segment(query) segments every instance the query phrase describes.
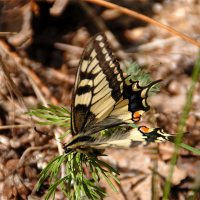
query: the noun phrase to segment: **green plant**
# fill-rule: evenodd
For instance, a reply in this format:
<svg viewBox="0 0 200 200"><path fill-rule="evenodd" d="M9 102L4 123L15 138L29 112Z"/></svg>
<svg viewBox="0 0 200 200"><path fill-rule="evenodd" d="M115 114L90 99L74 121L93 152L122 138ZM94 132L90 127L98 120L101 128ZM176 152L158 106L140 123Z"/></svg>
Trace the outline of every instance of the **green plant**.
<svg viewBox="0 0 200 200"><path fill-rule="evenodd" d="M115 191L117 191L111 180L112 179L119 183L119 181L117 178L118 172L113 168L106 163L98 159L97 156L87 155L82 153L76 152L69 153L65 153L62 155L56 157L56 158L49 162L45 169L41 172L37 187L39 189L44 181L49 178L50 184L45 199L49 199L50 197L54 199L56 190L59 186L67 198L72 199L81 199L85 198L94 199L102 199L106 194L104 190L97 184L103 176L107 182L112 188ZM70 127L70 115L69 111L65 108L57 106L49 105L49 107L42 106L37 109L31 109L28 114L37 117L36 122L41 125L58 125L64 127ZM60 178L60 173L61 165L65 165L65 176ZM61 139L70 132L66 130L65 134L60 137ZM88 171L89 177L86 176L84 170Z"/></svg>
<svg viewBox="0 0 200 200"><path fill-rule="evenodd" d="M66 197L70 199L102 199L106 194L104 190L99 186L99 181L103 176L110 186L111 186L115 192L116 190L111 180L112 179L118 183L117 175L119 174L116 170L103 161L99 160L97 155L88 155L83 153L77 152L73 152L67 153L66 151L63 155L57 156L54 160L50 161L46 168L41 172L39 181L38 182L38 189L42 185L45 180L48 179L50 183L45 199L47 200L51 198L55 199L55 193L58 187L62 190ZM47 106L49 107L42 106L36 109L31 109L28 114L32 116L36 117L36 122L41 125L55 125L63 127L67 129L66 132L60 137L61 141L66 135L70 133L70 112L66 108L52 105ZM191 103L192 92L190 91L188 99L187 108L184 113L184 118L182 119L177 138L175 142L176 156L172 166L174 166L175 162L177 158L177 151L179 147L184 148L196 154L200 155L200 150L191 147L181 142L182 134L180 134L184 132L183 129L189 110ZM133 80L138 79L146 84L150 80L148 76L144 74L144 72L140 70L136 64L132 64L126 72L129 76L128 77ZM167 184L165 188L165 196L169 195L170 187L170 180L169 178ZM61 165L64 165L65 170L65 174L61 177L60 170L61 172ZM110 133L109 131L106 130L101 133L105 135ZM138 127L134 124L130 124L131 127L135 128ZM193 85L197 79L196 71ZM171 171L171 177L173 173L173 168ZM194 91L194 85L191 90ZM198 61L199 69L200 65ZM155 87L155 92L157 89Z"/></svg>

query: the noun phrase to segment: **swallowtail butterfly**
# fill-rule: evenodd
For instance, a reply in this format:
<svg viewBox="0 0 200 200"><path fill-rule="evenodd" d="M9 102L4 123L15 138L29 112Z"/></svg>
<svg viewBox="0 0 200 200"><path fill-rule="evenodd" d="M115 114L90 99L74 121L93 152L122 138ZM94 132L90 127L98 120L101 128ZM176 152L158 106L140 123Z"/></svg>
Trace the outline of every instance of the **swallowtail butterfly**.
<svg viewBox="0 0 200 200"><path fill-rule="evenodd" d="M86 153L91 153L109 147L129 147L135 142L144 142L148 143L153 142L159 142L171 140L172 136L166 133L160 128L149 128L145 126L141 126L136 128L131 127L127 124L139 122L142 114L150 109L150 108L147 102L150 89L160 81L155 81L145 86L141 86L139 81L130 81L127 83L118 62L112 53L105 35L101 33L98 34L89 42L84 51L81 58L78 69L75 83L71 113L71 131L73 136L71 140L64 148L66 153L74 151L78 151ZM108 134L102 134L102 130L111 129L117 126L121 127Z"/></svg>

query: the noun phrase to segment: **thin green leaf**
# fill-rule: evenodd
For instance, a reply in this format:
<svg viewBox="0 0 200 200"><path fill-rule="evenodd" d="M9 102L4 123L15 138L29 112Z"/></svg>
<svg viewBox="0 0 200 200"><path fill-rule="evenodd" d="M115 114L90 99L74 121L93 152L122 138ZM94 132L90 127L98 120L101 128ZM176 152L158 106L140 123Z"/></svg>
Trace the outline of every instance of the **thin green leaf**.
<svg viewBox="0 0 200 200"><path fill-rule="evenodd" d="M179 145L179 146L185 149L194 153L195 154L200 155L200 149L194 148L186 144L182 143Z"/></svg>

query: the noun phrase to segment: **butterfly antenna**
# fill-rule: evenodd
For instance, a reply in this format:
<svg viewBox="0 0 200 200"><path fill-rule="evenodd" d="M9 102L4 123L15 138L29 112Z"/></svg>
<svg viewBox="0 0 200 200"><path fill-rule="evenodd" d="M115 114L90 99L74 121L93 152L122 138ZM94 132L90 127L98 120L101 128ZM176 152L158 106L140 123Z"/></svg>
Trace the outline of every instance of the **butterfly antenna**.
<svg viewBox="0 0 200 200"><path fill-rule="evenodd" d="M163 80L161 79L154 81L147 85L148 86L145 86L150 88L155 85L161 82Z"/></svg>
<svg viewBox="0 0 200 200"><path fill-rule="evenodd" d="M38 130L36 126L34 128L35 132L36 132L43 135L50 137L49 132L50 131L42 131ZM54 137L53 139L57 142L58 142L64 146L66 144L64 143L63 143L59 140ZM71 152L70 151L70 153L71 153Z"/></svg>

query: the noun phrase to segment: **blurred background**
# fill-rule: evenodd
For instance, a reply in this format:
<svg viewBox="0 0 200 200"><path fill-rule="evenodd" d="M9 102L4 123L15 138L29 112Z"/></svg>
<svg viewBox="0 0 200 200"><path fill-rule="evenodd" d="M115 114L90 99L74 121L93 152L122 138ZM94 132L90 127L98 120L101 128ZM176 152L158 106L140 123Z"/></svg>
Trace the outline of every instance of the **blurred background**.
<svg viewBox="0 0 200 200"><path fill-rule="evenodd" d="M145 116L142 123L154 127L160 127L172 134L176 133L179 121L191 82L192 71L198 55L198 47L185 41L178 37L173 35L165 30L119 12L99 5L78 0L0 0L0 57L1 61L0 82L0 196L4 199L43 199L45 192L48 187L48 181L43 185L39 192L35 192L34 187L38 179L40 171L46 166L48 162L58 154L58 148L52 128L46 127L40 127L40 131L49 133L47 135L34 132L34 123L24 112L28 109L46 103L65 106L70 109L72 93L76 72L82 51L90 38L100 32L105 32L114 53L120 62L123 69L125 62L135 61L150 74L153 80L163 79L159 93L151 97L150 102L152 109ZM168 142L164 144L152 145L144 148L136 147L127 150L119 149L107 149L104 160L119 170L121 184L116 186L120 193L115 193L102 179L101 184L108 193L107 200L140 200L161 199L163 194L163 188L169 169L174 146ZM123 0L119 1L115 0L109 2L135 11L161 22L194 39L198 40L200 36L200 2L196 0ZM200 181L200 161L199 157L181 148L172 180L170 199L200 199L199 193ZM187 120L185 132L190 132L184 136L184 143L200 149L200 83L198 82L193 96L192 107ZM56 194L56 199L64 199L63 195L59 190ZM15 170L16 165L20 166Z"/></svg>

